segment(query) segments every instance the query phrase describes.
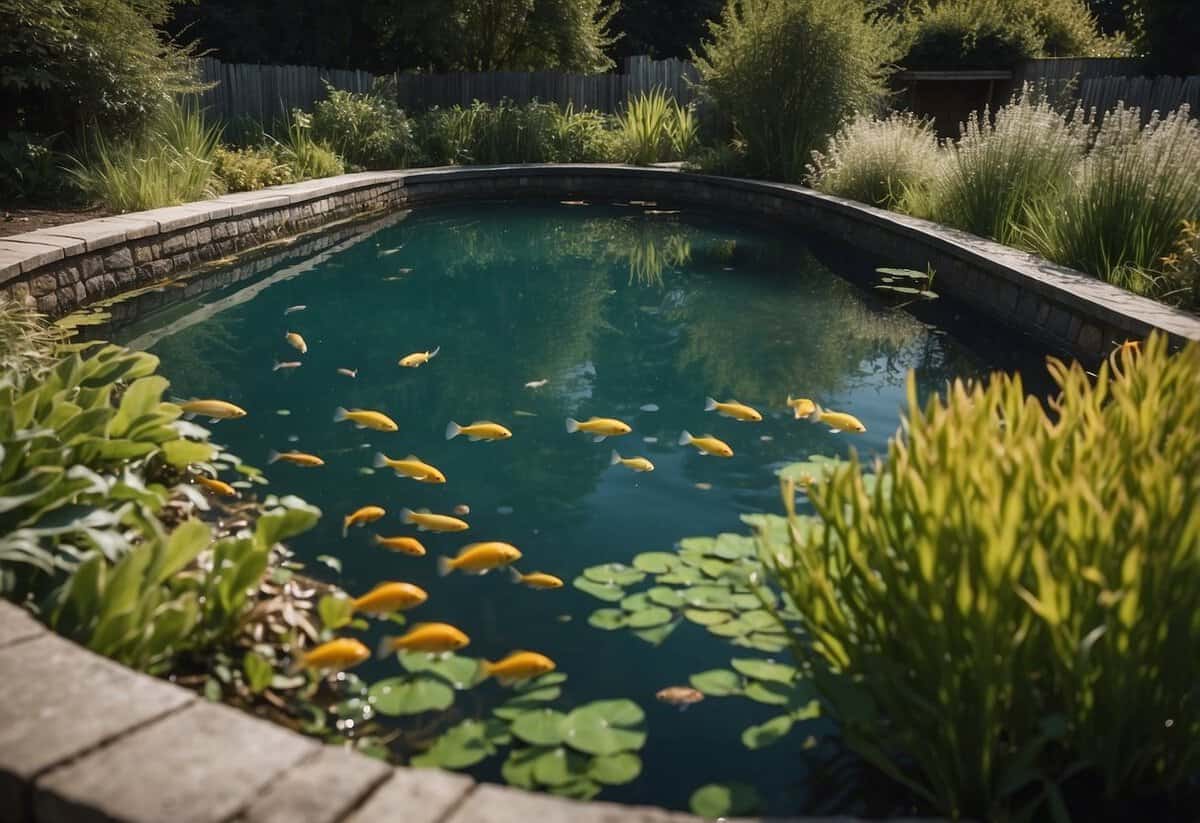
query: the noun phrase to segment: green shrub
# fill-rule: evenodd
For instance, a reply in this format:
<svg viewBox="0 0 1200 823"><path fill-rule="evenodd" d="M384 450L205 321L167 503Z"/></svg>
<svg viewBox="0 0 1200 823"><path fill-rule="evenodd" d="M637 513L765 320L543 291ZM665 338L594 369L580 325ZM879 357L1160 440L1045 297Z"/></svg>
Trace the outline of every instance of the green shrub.
<svg viewBox="0 0 1200 823"><path fill-rule="evenodd" d="M855 112L874 110L883 98L886 67L898 56L898 28L869 14L862 0L728 0L719 21L711 24L711 39L703 45L703 54L693 55L702 80L702 92L713 102L716 112L728 121L744 141L748 170L754 174L796 182L803 178L813 150L821 149L830 135Z"/></svg>
<svg viewBox="0 0 1200 823"><path fill-rule="evenodd" d="M417 132L424 159L435 164L484 164L566 162L610 159L614 152L614 139L607 127L610 120L600 113L587 111L561 110L553 104L533 103L522 105L506 100L494 106L477 101L470 107L435 108L421 116L417 122Z"/></svg>
<svg viewBox="0 0 1200 823"><path fill-rule="evenodd" d="M820 191L886 208L901 208L907 192L920 192L936 174L942 158L937 138L929 123L908 113L894 113L883 119L859 114L831 138L825 152L813 152L813 161L809 166L809 184Z"/></svg>
<svg viewBox="0 0 1200 823"><path fill-rule="evenodd" d="M698 125L693 111L688 107L681 106L661 88L629 98L622 113L617 116L618 156L622 161L641 165L682 159L693 151L698 142Z"/></svg>
<svg viewBox="0 0 1200 823"><path fill-rule="evenodd" d="M87 197L116 211L135 211L185 203L219 194L219 181L214 174L214 156L219 142L219 128L206 124L199 110L179 100L160 108L143 133L127 140L113 140L98 132L92 144L69 172Z"/></svg>
<svg viewBox="0 0 1200 823"><path fill-rule="evenodd" d="M327 98L315 104L312 120L313 137L328 144L351 166L369 169L402 168L413 164L419 154L411 123L395 101L395 90L393 84L377 82L369 93L359 94L337 89L327 85Z"/></svg>
<svg viewBox="0 0 1200 823"><path fill-rule="evenodd" d="M282 140L273 140L278 158L289 166L295 180L315 179L339 175L345 172L344 162L329 145L313 136L312 129L312 116L296 108L292 111Z"/></svg>
<svg viewBox="0 0 1200 823"><path fill-rule="evenodd" d="M559 113L556 122L555 149L554 154L558 162L599 162L610 161L616 158L618 137L612 127L612 118L600 112L589 110L574 111L573 105L569 105Z"/></svg>
<svg viewBox="0 0 1200 823"><path fill-rule="evenodd" d="M1118 108L1106 115L1089 154L1075 166L1069 185L1062 187L1055 198L1034 201L1030 206L1026 239L1044 256L1138 292L1157 295L1172 288L1170 278L1159 278L1163 259L1171 253L1180 236L1184 220L1200 218L1200 129L1185 107L1162 118L1156 112L1143 128L1138 110Z"/></svg>
<svg viewBox="0 0 1200 823"><path fill-rule="evenodd" d="M1079 366L1049 361L1059 392L1049 411L1027 394L1019 378L1000 375L970 385L959 382L921 408L911 375L907 420L872 477L856 458L806 490L821 520L792 516L791 539L769 546L778 579L802 617L797 643L848 746L945 814L988 819L1064 819L1062 783L1074 774L1091 802L1093 785L1104 809L1150 797L1179 797L1200 772L1200 715L1193 711L1200 681L1200 482L1200 344L1169 357L1166 338L1156 335L1141 352L1125 347L1092 378Z"/></svg>
<svg viewBox="0 0 1200 823"><path fill-rule="evenodd" d="M294 173L289 164L280 161L272 150L267 148L256 148L233 149L221 146L214 153L214 173L221 180L226 191L237 192L257 190L269 186L284 184L293 181Z"/></svg>
<svg viewBox="0 0 1200 823"><path fill-rule="evenodd" d="M1187 220L1182 227L1181 234L1174 248L1162 261L1164 273L1169 285L1178 301L1185 304L1189 303L1193 309L1200 308L1200 220Z"/></svg>
<svg viewBox="0 0 1200 823"><path fill-rule="evenodd" d="M52 149L53 140L21 132L12 132L0 139L0 198L30 202L57 202L72 192L69 177L62 167L64 158Z"/></svg>
<svg viewBox="0 0 1200 823"><path fill-rule="evenodd" d="M994 118L970 116L958 141L948 145L941 171L930 181L928 196L921 204L914 200L912 209L937 221L1010 244L1019 238L1029 210L1068 186L1072 169L1083 154L1087 133L1081 124L1053 109L1048 103L1035 101L1028 89L994 114Z"/></svg>
<svg viewBox="0 0 1200 823"><path fill-rule="evenodd" d="M912 44L902 62L908 68L1005 67L1039 55L1042 39L1035 20L1027 15L1012 15L1007 0L945 0L921 16L916 23Z"/></svg>

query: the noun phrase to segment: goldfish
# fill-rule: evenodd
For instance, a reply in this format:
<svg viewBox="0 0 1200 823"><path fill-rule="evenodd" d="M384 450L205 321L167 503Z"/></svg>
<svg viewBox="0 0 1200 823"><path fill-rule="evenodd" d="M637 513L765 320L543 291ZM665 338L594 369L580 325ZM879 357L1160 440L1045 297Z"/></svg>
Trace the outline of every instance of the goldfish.
<svg viewBox="0 0 1200 823"><path fill-rule="evenodd" d="M728 458L733 456L734 452L728 444L711 435L696 437L685 430L681 434L678 441L678 445L691 445L698 449L701 454L710 455Z"/></svg>
<svg viewBox="0 0 1200 823"><path fill-rule="evenodd" d="M456 504L452 511L454 515L461 516L470 514L471 510L469 505L465 504Z"/></svg>
<svg viewBox="0 0 1200 823"><path fill-rule="evenodd" d="M610 418L601 418L593 417L586 421L582 422L567 417L566 424L566 432L573 433L580 431L594 435L594 442L600 442L610 436L617 436L626 434L632 431L631 427L622 421Z"/></svg>
<svg viewBox="0 0 1200 823"><path fill-rule="evenodd" d="M340 375L352 378L356 378L358 373L357 369L352 369L340 367L335 371Z"/></svg>
<svg viewBox="0 0 1200 823"><path fill-rule="evenodd" d="M273 365L272 372L284 369L292 369L300 367L303 364L299 361L289 361L283 362L276 360Z"/></svg>
<svg viewBox="0 0 1200 823"><path fill-rule="evenodd" d="M504 542L492 541L469 544L462 548L454 558L442 557L438 560L438 574L444 576L455 570L460 570L469 574L482 575L495 568L508 565L521 558L522 554L516 547Z"/></svg>
<svg viewBox="0 0 1200 823"><path fill-rule="evenodd" d="M435 357L440 351L440 345L431 351L411 353L401 358L397 363L403 367L415 368L427 363Z"/></svg>
<svg viewBox="0 0 1200 823"><path fill-rule="evenodd" d="M347 534L350 526L355 525L360 526L379 519L385 515L386 511L381 507L373 505L368 505L360 508L345 517L343 521L343 537Z"/></svg>
<svg viewBox="0 0 1200 823"><path fill-rule="evenodd" d="M556 668L555 662L548 657L539 653L527 651L514 651L502 659L494 662L483 660L480 664L480 681L489 677L495 676L502 686L530 679L552 671Z"/></svg>
<svg viewBox="0 0 1200 823"><path fill-rule="evenodd" d="M324 465L324 461L320 458L314 455L297 451L279 452L272 449L268 455L268 464L272 464L281 460L298 466L307 467L315 467Z"/></svg>
<svg viewBox="0 0 1200 823"><path fill-rule="evenodd" d="M372 536L372 540L375 544L407 555L420 557L426 555L426 548L415 538L406 536L384 537L377 534Z"/></svg>
<svg viewBox="0 0 1200 823"><path fill-rule="evenodd" d="M462 520L451 516L431 513L426 509L415 511L405 508L400 512L404 523L415 525L421 531L452 532L467 530L470 525Z"/></svg>
<svg viewBox="0 0 1200 823"><path fill-rule="evenodd" d="M302 354L306 353L308 349L307 344L303 337L299 333L289 332L285 334L285 341Z"/></svg>
<svg viewBox="0 0 1200 823"><path fill-rule="evenodd" d="M864 424L855 417L847 413L829 411L816 404L808 419L814 423L823 423L830 426L830 433L846 432L851 433L861 433L867 430Z"/></svg>
<svg viewBox="0 0 1200 823"><path fill-rule="evenodd" d="M399 476L411 478L420 482L442 484L446 482L446 476L435 467L422 461L416 455L411 454L402 459L392 459L377 451L374 457L373 466L377 468L390 467Z"/></svg>
<svg viewBox="0 0 1200 823"><path fill-rule="evenodd" d="M682 710L693 704L700 702L704 699L704 694L698 690L687 686L673 686L662 689L656 693L656 698L662 702L677 706Z"/></svg>
<svg viewBox="0 0 1200 823"><path fill-rule="evenodd" d="M816 409L816 404L811 400L807 398L794 398L789 394L786 400L787 405L793 409L794 413L795 419L800 419L808 416Z"/></svg>
<svg viewBox="0 0 1200 823"><path fill-rule="evenodd" d="M376 615L384 615L413 608L426 602L428 595L424 589L411 583L401 582L386 582L378 585L366 594L353 600L355 611Z"/></svg>
<svg viewBox="0 0 1200 823"><path fill-rule="evenodd" d="M178 402L186 417L202 416L208 418L213 422L224 419L236 419L246 416L247 412L240 407L225 401L209 399Z"/></svg>
<svg viewBox="0 0 1200 823"><path fill-rule="evenodd" d="M513 567L509 567L510 578L515 583L527 586L534 589L555 589L560 588L564 585L562 580L556 576L540 572L522 573Z"/></svg>
<svg viewBox="0 0 1200 823"><path fill-rule="evenodd" d="M464 433L471 442L483 440L500 440L512 437L512 432L501 424L489 421L478 421L463 427L452 420L446 427L445 436L448 441Z"/></svg>
<svg viewBox="0 0 1200 823"><path fill-rule="evenodd" d="M537 389L543 387L548 384L549 380L545 378L536 380L529 381L524 384L524 388Z"/></svg>
<svg viewBox="0 0 1200 823"><path fill-rule="evenodd" d="M351 421L359 429L369 428L380 431L393 432L398 431L398 426L389 416L377 411L357 409L349 410L342 407L335 408L333 422Z"/></svg>
<svg viewBox="0 0 1200 823"><path fill-rule="evenodd" d="M644 457L640 457L622 458L618 452L614 449L611 456L610 465L614 465L621 464L636 472L649 472L654 470L654 466L652 462Z"/></svg>
<svg viewBox="0 0 1200 823"><path fill-rule="evenodd" d="M394 652L403 650L438 654L458 650L468 645L470 641L468 636L456 627L446 623L433 622L418 624L402 636L384 636L377 649L378 656L382 658Z"/></svg>
<svg viewBox="0 0 1200 823"><path fill-rule="evenodd" d="M761 414L756 410L735 400L724 402L719 402L709 396L705 402L704 411L715 411L719 414L743 422L760 422L762 418Z"/></svg>
<svg viewBox="0 0 1200 823"><path fill-rule="evenodd" d="M234 497L238 496L238 491L228 484L216 478L211 478L201 475L196 475L194 478L198 484L215 493L221 496Z"/></svg>
<svg viewBox="0 0 1200 823"><path fill-rule="evenodd" d="M293 672L306 668L310 669L340 671L357 665L370 657L370 650L358 640L351 638L338 638L322 644L309 651L292 665Z"/></svg>
<svg viewBox="0 0 1200 823"><path fill-rule="evenodd" d="M305 310L308 307L305 305L296 305L288 307L284 310L284 317L292 313Z"/></svg>

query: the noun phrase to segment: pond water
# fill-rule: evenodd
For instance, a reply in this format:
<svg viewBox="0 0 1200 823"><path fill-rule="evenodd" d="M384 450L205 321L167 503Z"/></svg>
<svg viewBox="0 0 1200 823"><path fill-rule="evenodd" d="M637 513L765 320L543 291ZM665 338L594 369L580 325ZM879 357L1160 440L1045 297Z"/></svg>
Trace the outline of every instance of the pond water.
<svg viewBox="0 0 1200 823"><path fill-rule="evenodd" d="M787 659L788 651L739 647L685 618L663 639L588 625L594 610L617 607L571 585L586 568L672 548L686 536L747 533L741 515L780 511L776 469L814 455L879 454L896 427L910 368L925 395L955 376L980 376L998 367L1042 374L1041 356L941 300L909 308L870 286L873 269L890 261L790 229L777 231L663 206L483 203L425 209L339 245L302 265L283 266L144 318L117 336L158 354L176 396L225 398L249 410L247 418L213 425L214 439L267 473L272 493L300 495L326 513L318 527L291 545L312 571L360 594L382 580L411 581L431 595L409 618L452 622L472 637L464 655L495 659L516 648L545 652L568 677L551 706L563 710L599 699L629 698L645 711L641 775L601 792L602 799L686 808L692 791L714 780L754 784L774 814L810 813L832 792L818 781L810 737L832 733L820 720L799 724L776 744L751 752L740 742L743 729L778 715L778 707L742 698L709 698L685 711L656 701L655 692L738 658ZM506 574L438 576L435 559L476 540L505 540L522 549L521 570L550 572L567 582L563 589L544 591L514 585ZM461 503L470 507L466 534L419 534L430 555L413 558L373 546L370 534L419 535L399 517L403 507L449 513ZM783 402L789 392L856 415L868 430L841 435L794 418ZM369 468L377 450L398 458L413 453L445 472L444 486L419 483ZM512 692L491 681L458 695L450 720L487 715ZM564 419L594 416L627 421L633 433L601 442L565 430ZM514 432L508 441L476 442L443 436L450 421L499 421ZM359 429L332 419L338 406L381 410L400 425L394 434ZM683 429L724 439L736 453L731 459L708 457L676 443ZM704 411L706 395L759 408L763 421L743 423ZM384 519L342 537L341 518L366 503L385 507ZM320 455L323 468L266 463L268 452L292 449ZM395 658L371 661L354 671L369 683L405 673ZM503 747L467 771L483 779L502 781ZM612 449L654 461L651 474L610 465ZM440 347L439 355L421 368L399 368L400 356ZM368 645L399 628L382 623L358 634ZM286 332L301 333L309 349L302 356L284 341ZM340 559L340 575L314 561L322 554ZM404 728L426 718L377 718ZM301 367L272 370L274 361L300 361Z"/></svg>

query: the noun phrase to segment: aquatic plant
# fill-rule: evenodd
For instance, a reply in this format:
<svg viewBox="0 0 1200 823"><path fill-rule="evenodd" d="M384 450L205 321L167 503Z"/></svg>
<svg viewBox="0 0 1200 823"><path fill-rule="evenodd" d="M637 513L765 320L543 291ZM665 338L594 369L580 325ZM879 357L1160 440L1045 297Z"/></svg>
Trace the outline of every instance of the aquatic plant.
<svg viewBox="0 0 1200 823"><path fill-rule="evenodd" d="M1141 347L1121 347L1093 378L1081 366L1049 361L1059 393L1046 408L1026 395L1019 378L997 374L985 383L956 383L921 407L912 378L904 434L890 441L887 459L868 469L855 457L822 477L783 480L786 525L759 529L761 548L799 615L795 648L848 746L943 814L986 818L1039 815L1085 800L1063 791L1070 778L1094 786L1106 809L1122 808L1150 795L1169 798L1185 794L1200 765L1197 749L1179 743L1200 734L1200 719L1185 708L1195 700L1200 641L1200 510L1191 503L1200 498L1200 344L1170 356L1166 337L1154 335ZM820 519L795 514L794 492L804 488Z"/></svg>

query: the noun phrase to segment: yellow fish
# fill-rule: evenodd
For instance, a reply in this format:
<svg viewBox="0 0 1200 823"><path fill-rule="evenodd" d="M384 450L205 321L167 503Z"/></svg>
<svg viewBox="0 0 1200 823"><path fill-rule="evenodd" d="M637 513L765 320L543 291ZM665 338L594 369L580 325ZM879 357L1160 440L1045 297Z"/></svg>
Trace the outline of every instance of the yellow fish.
<svg viewBox="0 0 1200 823"><path fill-rule="evenodd" d="M358 373L358 369L352 369L340 367L335 370L340 375L352 378L356 378Z"/></svg>
<svg viewBox="0 0 1200 823"><path fill-rule="evenodd" d="M372 537L373 542L388 549L412 556L420 557L426 555L426 548L415 538L406 536L384 537L377 534Z"/></svg>
<svg viewBox="0 0 1200 823"><path fill-rule="evenodd" d="M280 452L272 450L268 456L268 465L280 461L288 462L298 466L307 467L315 467L324 465L324 461L320 458L311 454L296 451Z"/></svg>
<svg viewBox="0 0 1200 823"><path fill-rule="evenodd" d="M285 336L286 342L302 354L306 353L308 348L305 340L299 333L289 332Z"/></svg>
<svg viewBox="0 0 1200 823"><path fill-rule="evenodd" d="M468 645L470 641L468 636L457 628L449 624L436 622L419 624L401 636L384 636L379 645L377 651L379 657L385 657L394 652L403 650L438 654L458 650Z"/></svg>
<svg viewBox="0 0 1200 823"><path fill-rule="evenodd" d="M228 484L218 479L208 477L201 475L195 475L194 478L197 483L203 486L207 489L221 496L234 497L238 496L238 491Z"/></svg>
<svg viewBox="0 0 1200 823"><path fill-rule="evenodd" d="M427 592L419 586L404 582L386 582L378 585L368 593L353 600L355 611L376 615L384 615L406 610L423 604L428 598Z"/></svg>
<svg viewBox="0 0 1200 823"><path fill-rule="evenodd" d="M415 368L427 363L435 357L440 351L440 345L431 351L411 353L401 358L398 362L399 366L406 367Z"/></svg>
<svg viewBox="0 0 1200 823"><path fill-rule="evenodd" d="M240 407L225 401L209 399L185 401L178 403L186 417L202 416L214 421L225 419L237 419L245 416L247 412Z"/></svg>
<svg viewBox="0 0 1200 823"><path fill-rule="evenodd" d="M534 589L555 589L560 588L564 585L562 580L556 576L540 572L536 572L523 574L513 567L509 567L510 577L514 583L522 584Z"/></svg>
<svg viewBox="0 0 1200 823"><path fill-rule="evenodd" d="M640 457L622 458L615 449L611 456L610 465L614 465L621 464L636 472L649 472L654 470L654 465L650 460L644 457Z"/></svg>
<svg viewBox="0 0 1200 823"><path fill-rule="evenodd" d="M480 681L489 677L495 676L502 686L530 679L552 671L556 668L555 662L548 657L539 653L526 651L514 651L502 659L494 662L483 660L480 664Z"/></svg>
<svg viewBox="0 0 1200 823"><path fill-rule="evenodd" d="M692 445L702 454L728 458L734 455L732 448L726 443L711 435L696 437L685 430L681 434L678 441L678 445Z"/></svg>
<svg viewBox="0 0 1200 823"><path fill-rule="evenodd" d="M272 371L284 370L298 368L303 364L299 361L293 361L281 362L277 360L274 363Z"/></svg>
<svg viewBox="0 0 1200 823"><path fill-rule="evenodd" d="M830 426L830 433L846 432L851 433L861 433L867 430L864 424L851 414L826 410L816 404L814 409L807 418L814 423L823 423Z"/></svg>
<svg viewBox="0 0 1200 823"><path fill-rule="evenodd" d="M469 529L469 524L461 519L447 515L435 514L426 510L414 511L405 507L401 512L403 522L414 525L421 531L450 532L462 531Z"/></svg>
<svg viewBox="0 0 1200 823"><path fill-rule="evenodd" d="M787 405L793 409L795 419L800 419L808 416L815 410L816 405L811 399L805 398L794 398L789 394L786 400Z"/></svg>
<svg viewBox="0 0 1200 823"><path fill-rule="evenodd" d="M495 568L506 566L521 558L522 554L516 547L504 542L491 541L470 544L466 546L453 558L443 556L438 559L438 574L444 576L455 570L460 570L469 574L482 575Z"/></svg>
<svg viewBox="0 0 1200 823"><path fill-rule="evenodd" d="M708 396L705 402L704 411L716 411L718 414L744 422L760 422L763 418L758 411L736 400L732 400L725 402L720 402Z"/></svg>
<svg viewBox="0 0 1200 823"><path fill-rule="evenodd" d="M600 442L610 436L617 436L627 434L632 431L631 427L622 421L610 418L601 418L593 417L586 421L582 422L567 417L566 424L566 432L573 433L580 431L594 435L594 442Z"/></svg>
<svg viewBox="0 0 1200 823"><path fill-rule="evenodd" d="M452 420L447 426L445 433L446 440L450 440L461 434L467 435L471 442L483 440L500 440L512 437L512 432L501 424L489 421L478 421L463 427Z"/></svg>
<svg viewBox="0 0 1200 823"><path fill-rule="evenodd" d="M343 523L343 537L347 534L350 526L355 525L360 526L373 521L377 520L385 515L386 511L381 507L373 505L368 505L360 508L345 517Z"/></svg>
<svg viewBox="0 0 1200 823"><path fill-rule="evenodd" d="M356 409L348 410L339 406L334 413L333 422L352 421L358 429L368 428L380 431L393 432L399 430L397 425L389 416L377 411Z"/></svg>
<svg viewBox="0 0 1200 823"><path fill-rule="evenodd" d="M442 484L446 482L444 474L435 467L422 461L415 455L411 454L402 459L392 459L381 453L375 453L373 464L375 468L391 467L398 476L408 477L425 483Z"/></svg>
<svg viewBox="0 0 1200 823"><path fill-rule="evenodd" d="M370 650L358 640L350 638L338 638L320 645L309 651L290 667L293 672L306 668L319 670L340 671L357 665L370 658Z"/></svg>

